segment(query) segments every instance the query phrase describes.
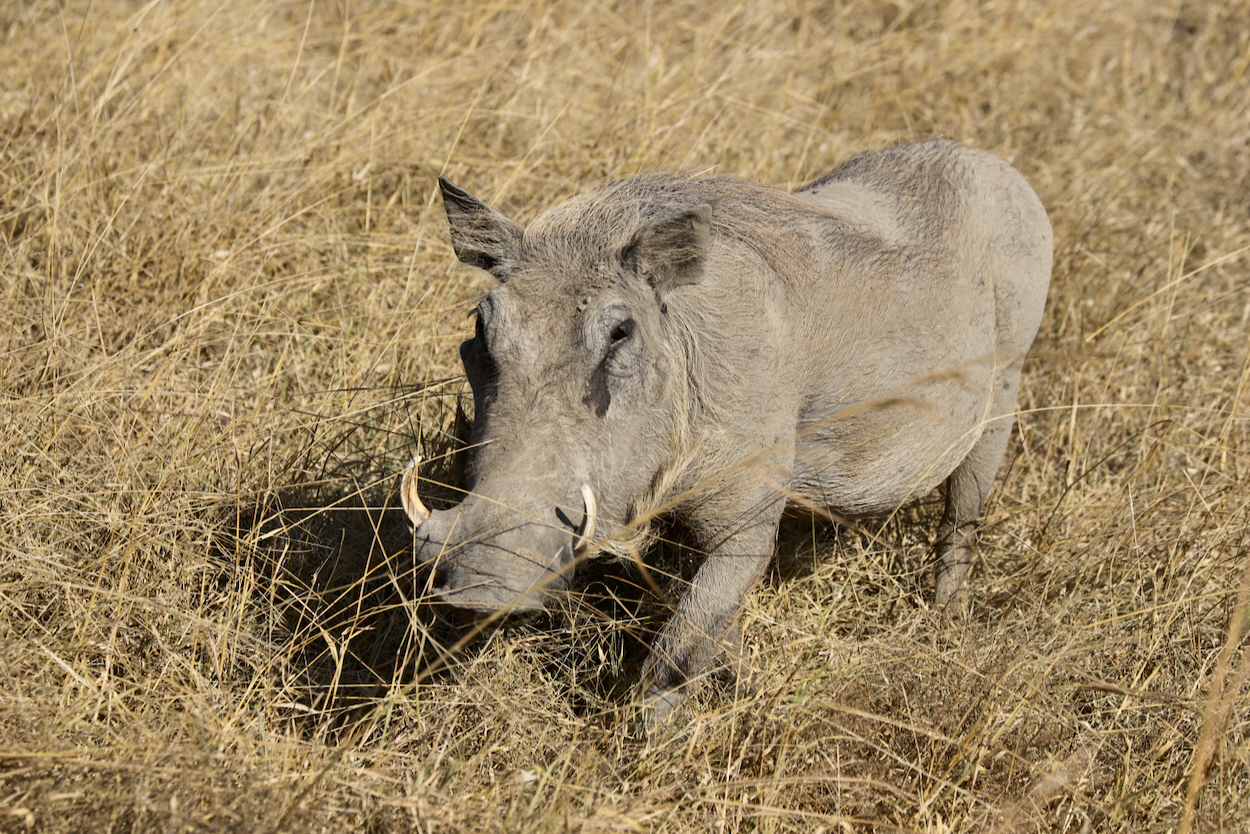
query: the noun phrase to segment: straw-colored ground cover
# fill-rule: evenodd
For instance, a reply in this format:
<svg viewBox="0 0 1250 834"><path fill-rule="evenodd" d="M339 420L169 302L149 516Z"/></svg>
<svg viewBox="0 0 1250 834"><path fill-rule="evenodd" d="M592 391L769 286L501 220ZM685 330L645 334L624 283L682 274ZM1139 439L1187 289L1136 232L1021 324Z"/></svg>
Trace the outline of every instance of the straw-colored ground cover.
<svg viewBox="0 0 1250 834"><path fill-rule="evenodd" d="M693 2L313 2L29 0L0 9L0 831L1245 831L1250 824L1250 604L1245 532L1250 508L1250 7L1239 0L897 0ZM989 510L969 622L944 624L925 601L936 497L853 532L801 521L786 526L778 569L751 595L744 618L756 689L703 685L668 730L646 741L631 732L628 685L660 613L654 595L604 603L641 582L630 565L596 564L588 572L584 607L467 641L425 605L393 479L415 449L447 451L461 385L457 349L487 278L454 264L434 180L440 171L525 220L568 194L642 169L709 169L794 186L861 150L928 136L949 136L1004 155L1031 180L1056 226L1056 264L1047 315L1025 373L1018 428ZM661 548L655 570L686 566L680 552Z"/></svg>

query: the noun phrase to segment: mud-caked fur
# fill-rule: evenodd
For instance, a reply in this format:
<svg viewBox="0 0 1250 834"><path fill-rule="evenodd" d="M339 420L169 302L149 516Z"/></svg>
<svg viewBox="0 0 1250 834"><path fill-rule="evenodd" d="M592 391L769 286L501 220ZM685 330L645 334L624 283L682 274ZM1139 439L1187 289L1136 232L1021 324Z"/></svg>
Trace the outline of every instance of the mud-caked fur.
<svg viewBox="0 0 1250 834"><path fill-rule="evenodd" d="M709 554L652 649L642 683L652 722L662 720L736 638L736 620L744 595L772 557L779 518L787 503L846 516L882 514L945 483L947 503L937 536L936 603L959 603L965 589L977 521L1010 434L1022 362L1041 320L1051 270L1052 232L1044 208L1022 177L1000 158L949 141L934 141L864 154L792 193L730 178L644 174L577 197L546 211L526 229L447 182L441 181L455 251L462 261L489 270L499 282L479 304L476 335L461 348L476 404L466 500L417 527L418 549L439 564L440 596L453 605L482 611L535 609L568 579L574 536L588 519L579 488L587 484L597 499L594 547L617 547L641 535L656 511L675 515Z"/></svg>

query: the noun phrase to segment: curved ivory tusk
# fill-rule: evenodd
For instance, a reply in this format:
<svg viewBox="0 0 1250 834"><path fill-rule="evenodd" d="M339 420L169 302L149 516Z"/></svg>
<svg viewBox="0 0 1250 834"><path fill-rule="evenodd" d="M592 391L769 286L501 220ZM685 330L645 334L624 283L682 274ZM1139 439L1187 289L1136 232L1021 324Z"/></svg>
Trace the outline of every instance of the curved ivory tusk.
<svg viewBox="0 0 1250 834"><path fill-rule="evenodd" d="M420 500L417 488L417 469L422 460L421 455L416 455L404 471L401 480L401 500L406 513L415 526L419 527L430 515L429 511Z"/></svg>
<svg viewBox="0 0 1250 834"><path fill-rule="evenodd" d="M597 506L593 491L588 484L583 483L581 487L581 493L584 504L584 518L574 538L573 549L575 553L586 547L590 542L594 534L597 514Z"/></svg>

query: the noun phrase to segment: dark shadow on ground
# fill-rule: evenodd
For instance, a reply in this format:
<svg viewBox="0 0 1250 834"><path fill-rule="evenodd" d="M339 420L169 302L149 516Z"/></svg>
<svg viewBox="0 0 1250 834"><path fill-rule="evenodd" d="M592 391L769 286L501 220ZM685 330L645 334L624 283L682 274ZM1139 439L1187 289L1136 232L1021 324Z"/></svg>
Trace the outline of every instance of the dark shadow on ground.
<svg viewBox="0 0 1250 834"><path fill-rule="evenodd" d="M412 526L399 501L399 474L417 448L422 452L422 498L434 510L453 506L462 494L462 447L468 430L452 402L433 407L443 422L433 427L395 418L395 396L378 413L355 422L319 420L272 468L282 486L243 494L218 509L213 557L221 567L220 589L246 595L250 630L271 656L254 662L270 665L277 685L316 731L324 731L327 718L343 729L366 715L384 696L434 680L452 680L495 630L502 628L534 654L558 691L563 691L580 715L613 714L636 682L656 628L666 620L671 602L697 566L697 557L677 539L660 545L647 559L661 566L649 572L630 562L607 558L589 560L573 577L569 593L542 614L494 623L485 629L433 600L431 570L414 559Z"/></svg>

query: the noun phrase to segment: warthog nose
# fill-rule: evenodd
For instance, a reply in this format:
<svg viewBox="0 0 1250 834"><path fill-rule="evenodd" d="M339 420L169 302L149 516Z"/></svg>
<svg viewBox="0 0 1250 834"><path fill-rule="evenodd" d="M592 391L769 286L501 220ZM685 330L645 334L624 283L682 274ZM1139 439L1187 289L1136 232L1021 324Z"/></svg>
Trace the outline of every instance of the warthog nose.
<svg viewBox="0 0 1250 834"><path fill-rule="evenodd" d="M414 530L413 543L417 557L426 570L433 570L433 598L447 606L485 613L505 612L510 614L541 610L552 595L566 590L573 567L575 547L586 544L594 533L595 505L589 487L572 492L568 507L547 505L550 509L516 510L474 495L455 508L430 512Z"/></svg>

